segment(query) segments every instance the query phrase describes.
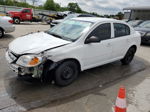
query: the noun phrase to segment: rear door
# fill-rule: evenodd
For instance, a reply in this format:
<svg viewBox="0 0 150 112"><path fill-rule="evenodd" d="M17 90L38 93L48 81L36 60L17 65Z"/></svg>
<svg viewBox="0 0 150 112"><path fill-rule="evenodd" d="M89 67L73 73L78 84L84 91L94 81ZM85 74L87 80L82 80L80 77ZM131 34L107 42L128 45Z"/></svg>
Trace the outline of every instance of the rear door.
<svg viewBox="0 0 150 112"><path fill-rule="evenodd" d="M127 50L129 47L131 35L130 34L130 29L128 25L121 23L113 23L113 29L114 35L112 41L113 51L112 55L114 60L120 59L123 58L127 51Z"/></svg>

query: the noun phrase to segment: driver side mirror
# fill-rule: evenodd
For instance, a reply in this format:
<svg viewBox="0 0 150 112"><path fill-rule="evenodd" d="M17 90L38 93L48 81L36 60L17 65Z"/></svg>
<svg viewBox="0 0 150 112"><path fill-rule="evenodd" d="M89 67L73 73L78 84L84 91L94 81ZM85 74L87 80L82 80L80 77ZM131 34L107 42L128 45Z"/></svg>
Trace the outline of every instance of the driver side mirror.
<svg viewBox="0 0 150 112"><path fill-rule="evenodd" d="M91 37L86 39L85 44L93 43L97 43L100 42L100 38L99 38L95 36L91 36Z"/></svg>

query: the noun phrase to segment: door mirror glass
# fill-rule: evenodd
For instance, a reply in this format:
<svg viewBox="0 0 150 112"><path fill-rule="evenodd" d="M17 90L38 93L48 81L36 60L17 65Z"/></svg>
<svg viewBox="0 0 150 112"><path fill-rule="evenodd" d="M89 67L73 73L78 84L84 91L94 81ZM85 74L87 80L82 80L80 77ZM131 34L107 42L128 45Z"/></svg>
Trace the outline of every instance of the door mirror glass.
<svg viewBox="0 0 150 112"><path fill-rule="evenodd" d="M97 43L101 41L100 40L97 36L91 36L91 37L86 39L85 44L93 43Z"/></svg>

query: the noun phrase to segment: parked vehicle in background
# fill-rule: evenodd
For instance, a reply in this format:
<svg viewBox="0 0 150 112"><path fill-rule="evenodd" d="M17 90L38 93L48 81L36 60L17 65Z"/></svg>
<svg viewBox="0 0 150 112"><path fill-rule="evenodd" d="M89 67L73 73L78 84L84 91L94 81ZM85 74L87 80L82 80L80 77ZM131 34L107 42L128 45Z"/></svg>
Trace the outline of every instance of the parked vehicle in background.
<svg viewBox="0 0 150 112"><path fill-rule="evenodd" d="M5 16L0 16L0 38L4 36L4 33L9 33L15 31L15 25L14 27L12 18Z"/></svg>
<svg viewBox="0 0 150 112"><path fill-rule="evenodd" d="M140 32L141 36L141 42L144 43L150 43L150 20L146 20L148 21L145 21L140 24L136 27L135 26L135 30Z"/></svg>
<svg viewBox="0 0 150 112"><path fill-rule="evenodd" d="M135 27L142 23L144 21L142 20L131 20L127 22L129 24L133 27Z"/></svg>
<svg viewBox="0 0 150 112"><path fill-rule="evenodd" d="M41 20L35 17L33 17L33 13L32 9L28 8L24 8L19 11L12 11L8 12L8 15L12 18L13 18L14 23L16 24L20 24L21 21L31 21L31 22L35 21L36 22L41 21Z"/></svg>
<svg viewBox="0 0 150 112"><path fill-rule="evenodd" d="M88 14L69 14L68 16L63 19L54 20L50 23L50 27L52 27L60 23L65 20L78 17L96 17L94 15Z"/></svg>
<svg viewBox="0 0 150 112"><path fill-rule="evenodd" d="M6 58L9 63L10 67L17 73L19 77L24 77L29 76L33 78L38 78L44 81L50 81L54 80L56 85L63 86L69 85L71 83L78 77L80 71L82 71L118 60L121 60L122 64L126 65L130 63L134 57L135 53L139 47L141 42L141 38L139 33L137 32L131 27L126 23L122 21L112 19L91 17L88 18L84 17L81 18L74 18L64 21L58 25L45 32L39 32L31 34L18 38L9 44L8 52L7 50L6 54Z"/></svg>
<svg viewBox="0 0 150 112"><path fill-rule="evenodd" d="M127 19L122 19L122 21L126 22L130 21Z"/></svg>

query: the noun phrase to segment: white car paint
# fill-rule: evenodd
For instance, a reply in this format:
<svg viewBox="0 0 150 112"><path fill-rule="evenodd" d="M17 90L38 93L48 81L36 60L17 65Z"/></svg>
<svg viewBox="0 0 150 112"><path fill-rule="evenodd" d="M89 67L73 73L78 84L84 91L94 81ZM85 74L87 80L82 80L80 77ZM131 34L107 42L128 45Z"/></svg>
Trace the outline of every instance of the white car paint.
<svg viewBox="0 0 150 112"><path fill-rule="evenodd" d="M50 49L55 47L60 46L67 44L71 43L70 42L65 40L60 39L55 37L43 32L39 32L39 33L30 34L17 39L11 43L10 43L9 47L11 51L16 52L14 53L21 55L19 54L33 53L37 54L45 50ZM24 47L23 45L24 43Z"/></svg>
<svg viewBox="0 0 150 112"><path fill-rule="evenodd" d="M0 16L0 28L2 28L6 34L7 33L14 32L15 30L15 26L13 24L9 23L9 20L12 20L12 18L5 16Z"/></svg>
<svg viewBox="0 0 150 112"><path fill-rule="evenodd" d="M125 22L117 20L112 19L100 18L93 17L85 18L87 17L83 18L75 18L72 20L83 21L88 21L94 23L88 32L84 32L80 38L77 41L73 42L66 41L47 34L43 32L39 33L32 34L22 37L19 38L10 43L9 48L10 51L18 55L19 54L23 55L27 53L36 54L42 52L44 52L43 56L47 57L47 59L57 63L58 62L62 60L69 59L75 59L79 62L81 69L81 71L88 69L108 63L118 60L122 59L125 55L129 48L134 45L138 48L139 48L141 42L141 38L139 33L135 31L134 30L133 28L129 26L130 30L130 35L119 38L114 38L114 32L113 23L121 23L127 25ZM100 43L94 43L86 44L84 43L87 37L95 28L104 23L111 23L111 39L101 41ZM9 60L8 52L5 54L7 54L6 59ZM46 50L46 49L50 49L51 50ZM20 65L14 64L18 66ZM62 47L57 47L60 46Z"/></svg>

